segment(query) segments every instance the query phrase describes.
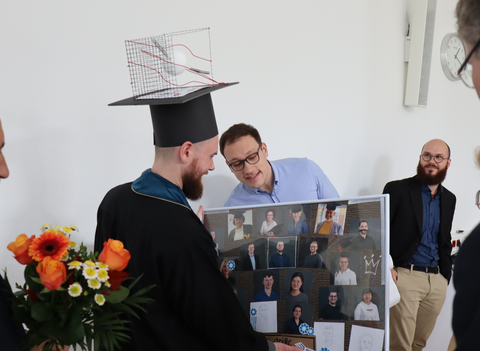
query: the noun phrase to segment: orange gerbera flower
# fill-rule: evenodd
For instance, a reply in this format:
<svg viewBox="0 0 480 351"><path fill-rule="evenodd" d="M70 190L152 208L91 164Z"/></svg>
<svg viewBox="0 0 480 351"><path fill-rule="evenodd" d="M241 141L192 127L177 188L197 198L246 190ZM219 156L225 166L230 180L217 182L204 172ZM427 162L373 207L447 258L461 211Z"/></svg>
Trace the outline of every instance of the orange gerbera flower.
<svg viewBox="0 0 480 351"><path fill-rule="evenodd" d="M49 230L41 234L39 238L34 239L29 249L29 254L34 260L38 261L42 261L45 257L50 256L54 260L58 261L65 256L67 252L70 245L70 241L64 234L55 232L54 230Z"/></svg>

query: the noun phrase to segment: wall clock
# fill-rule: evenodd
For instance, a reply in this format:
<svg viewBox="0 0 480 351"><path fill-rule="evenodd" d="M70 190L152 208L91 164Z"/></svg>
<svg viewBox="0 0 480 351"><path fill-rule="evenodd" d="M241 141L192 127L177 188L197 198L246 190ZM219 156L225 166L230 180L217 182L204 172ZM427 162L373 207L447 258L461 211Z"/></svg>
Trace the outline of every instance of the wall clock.
<svg viewBox="0 0 480 351"><path fill-rule="evenodd" d="M460 78L457 73L460 67L464 61L466 56L466 50L465 45L456 33L450 33L445 36L442 41L441 46L440 53L441 65L445 75L449 80L453 81L460 80Z"/></svg>

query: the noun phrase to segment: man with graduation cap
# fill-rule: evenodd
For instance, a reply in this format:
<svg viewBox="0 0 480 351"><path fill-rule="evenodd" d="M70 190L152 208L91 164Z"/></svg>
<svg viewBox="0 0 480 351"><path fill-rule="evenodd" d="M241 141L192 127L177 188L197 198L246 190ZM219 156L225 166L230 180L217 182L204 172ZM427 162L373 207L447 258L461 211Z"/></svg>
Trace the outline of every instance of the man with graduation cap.
<svg viewBox="0 0 480 351"><path fill-rule="evenodd" d="M317 224L315 228L315 233L324 234L343 235L343 226L333 220L335 214L336 208L339 205L336 203L329 203L326 207L325 220Z"/></svg>
<svg viewBox="0 0 480 351"><path fill-rule="evenodd" d="M248 319L229 284L217 267L215 245L209 232L190 207L187 198L195 200L202 196L202 176L214 169L213 157L218 153L218 133L210 93L227 85L214 85L179 98L167 99L129 99L120 101L115 105L149 104L153 122L155 146L155 159L152 168L147 170L134 182L117 186L108 192L99 207L95 244L96 251L101 250L104 241L110 238L122 241L132 255L126 271L135 277L142 275L138 289L153 284L157 284L147 295L155 301L145 305L146 313L137 310L141 319L131 318L132 340L122 349L135 350L274 350L297 350L287 345L268 343L264 335L253 330Z"/></svg>

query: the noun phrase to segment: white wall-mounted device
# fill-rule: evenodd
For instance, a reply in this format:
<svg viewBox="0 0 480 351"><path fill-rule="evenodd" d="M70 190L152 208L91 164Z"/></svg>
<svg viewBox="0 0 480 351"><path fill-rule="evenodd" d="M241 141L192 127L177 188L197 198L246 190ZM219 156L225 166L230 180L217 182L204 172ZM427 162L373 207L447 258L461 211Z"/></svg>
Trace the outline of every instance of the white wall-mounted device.
<svg viewBox="0 0 480 351"><path fill-rule="evenodd" d="M436 6L436 0L414 0L413 5L407 15L410 20L408 26L409 28L405 42L405 61L408 62L407 67L407 74L405 92L404 105L419 107L426 107L428 98L428 91L432 53Z"/></svg>

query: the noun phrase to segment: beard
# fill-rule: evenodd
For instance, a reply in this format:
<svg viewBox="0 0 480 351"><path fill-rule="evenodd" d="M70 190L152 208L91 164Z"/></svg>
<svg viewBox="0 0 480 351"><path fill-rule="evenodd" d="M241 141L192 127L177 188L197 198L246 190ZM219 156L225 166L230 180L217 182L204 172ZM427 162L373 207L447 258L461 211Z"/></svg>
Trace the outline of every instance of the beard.
<svg viewBox="0 0 480 351"><path fill-rule="evenodd" d="M420 160L417 166L417 176L419 180L423 183L427 185L434 185L441 184L444 180L446 178L447 168L439 169L437 165L437 167L438 171L436 175L432 175L426 172L425 166L421 165Z"/></svg>
<svg viewBox="0 0 480 351"><path fill-rule="evenodd" d="M186 197L191 200L195 201L201 198L203 194L203 187L202 178L203 174L198 170L197 165L197 159L192 164L190 169L182 176L183 189L182 189Z"/></svg>

